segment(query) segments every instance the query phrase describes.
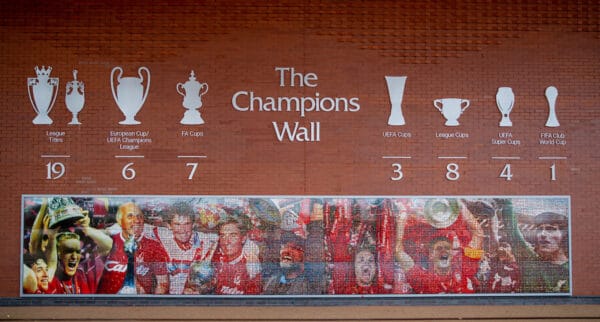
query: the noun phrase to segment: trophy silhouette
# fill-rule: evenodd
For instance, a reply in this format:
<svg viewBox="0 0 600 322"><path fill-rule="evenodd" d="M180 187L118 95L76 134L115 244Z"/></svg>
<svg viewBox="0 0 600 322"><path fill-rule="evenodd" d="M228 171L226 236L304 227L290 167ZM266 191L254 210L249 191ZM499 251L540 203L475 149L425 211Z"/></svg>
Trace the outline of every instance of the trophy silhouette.
<svg viewBox="0 0 600 322"><path fill-rule="evenodd" d="M406 80L408 76L385 76L389 94L391 105L391 110L390 115L388 119L388 125L398 126L405 125L405 121L402 112L402 108L401 104L403 99L403 94Z"/></svg>
<svg viewBox="0 0 600 322"><path fill-rule="evenodd" d="M123 69L117 66L111 72L111 87L114 99L120 109L125 116L125 120L119 122L119 124L126 125L136 125L142 123L136 120L135 121L135 116L139 111L146 100L150 84L150 72L148 68L144 67L140 67L137 74L141 77L122 77ZM117 77L118 84L115 93L114 76L116 71L120 71ZM147 79L145 91L142 83L145 82L141 71L146 71Z"/></svg>
<svg viewBox="0 0 600 322"><path fill-rule="evenodd" d="M56 99L58 91L59 78L49 76L53 68L50 66L46 69L44 65L40 70L36 65L35 70L38 77L32 78L28 78L28 92L30 100L34 110L38 115L33 119L33 123L37 125L42 124L52 124L53 122L48 115L52 108Z"/></svg>
<svg viewBox="0 0 600 322"><path fill-rule="evenodd" d="M199 83L196 79L194 71L192 70L188 79L185 84L179 83L176 86L177 92L184 97L182 105L187 109L180 123L188 125L194 125L205 124L198 109L202 106L202 101L201 99L202 95L206 94L208 90L208 83Z"/></svg>
<svg viewBox="0 0 600 322"><path fill-rule="evenodd" d="M470 101L466 99L454 98L443 98L434 100L433 104L442 114L446 119L445 126L458 126L459 124L458 119L462 114L470 105Z"/></svg>
<svg viewBox="0 0 600 322"><path fill-rule="evenodd" d="M498 126L505 127L511 127L512 123L509 117L509 115L512 110L514 103L514 95L510 87L499 87L497 92L496 99L497 106L502 115L502 118Z"/></svg>
<svg viewBox="0 0 600 322"><path fill-rule="evenodd" d="M545 95L549 105L549 113L547 121L545 125L547 127L559 127L560 125L556 115L555 109L555 105L558 94L558 90L553 86L551 86L546 88Z"/></svg>
<svg viewBox="0 0 600 322"><path fill-rule="evenodd" d="M67 124L73 125L77 125L81 124L78 119L77 115L83 108L85 100L84 83L78 80L77 79L78 70L73 70L73 74L74 80L67 83L66 88L66 92L65 103L68 109L72 114L72 121Z"/></svg>

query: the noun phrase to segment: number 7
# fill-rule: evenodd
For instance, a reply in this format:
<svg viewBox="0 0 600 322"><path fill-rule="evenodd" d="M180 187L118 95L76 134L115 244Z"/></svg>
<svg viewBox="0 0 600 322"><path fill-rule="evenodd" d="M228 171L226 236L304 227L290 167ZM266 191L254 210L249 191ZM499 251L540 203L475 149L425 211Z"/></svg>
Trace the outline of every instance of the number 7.
<svg viewBox="0 0 600 322"><path fill-rule="evenodd" d="M196 171L198 164L199 163L186 163L186 166L191 166L192 168L188 177L188 180L191 180L193 177Z"/></svg>

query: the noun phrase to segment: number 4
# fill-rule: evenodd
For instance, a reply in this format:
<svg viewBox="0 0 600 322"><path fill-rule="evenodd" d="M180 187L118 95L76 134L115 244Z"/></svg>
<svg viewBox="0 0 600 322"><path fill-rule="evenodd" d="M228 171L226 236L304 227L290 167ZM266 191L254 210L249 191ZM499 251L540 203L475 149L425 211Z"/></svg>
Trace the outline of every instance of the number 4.
<svg viewBox="0 0 600 322"><path fill-rule="evenodd" d="M505 164L505 165L499 176L500 178L504 178L508 181L511 181L513 175L511 171L511 164Z"/></svg>

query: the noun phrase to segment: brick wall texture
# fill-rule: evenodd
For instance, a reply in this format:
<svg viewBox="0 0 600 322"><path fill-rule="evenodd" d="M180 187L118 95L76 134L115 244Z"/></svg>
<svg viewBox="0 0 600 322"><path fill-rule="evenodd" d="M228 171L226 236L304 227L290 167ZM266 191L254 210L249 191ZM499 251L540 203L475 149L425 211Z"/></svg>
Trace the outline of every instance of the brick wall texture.
<svg viewBox="0 0 600 322"><path fill-rule="evenodd" d="M0 5L0 179L0 246L0 296L19 297L21 198L22 194L223 195L570 195L573 295L600 295L600 262L594 257L600 247L600 222L598 218L600 109L600 6L597 1L486 1L192 1L3 1ZM303 118L297 112L237 111L232 106L233 93L252 90L256 96L359 97L359 112L310 112ZM122 66L125 76L137 76L138 67L145 66L151 71L151 85L146 101L136 118L140 126L120 126L123 116L111 94L110 75L114 66ZM27 78L36 76L34 66L52 66L51 76L60 78L58 97L50 114L52 125L33 125L34 112L27 91ZM207 124L192 126L179 124L185 110L175 85L186 81L192 69L199 81L210 84L200 112ZM385 75L407 76L402 106L406 126L388 126L390 106ZM320 123L320 142L277 141L272 122L310 126L312 121ZM82 126L67 125L72 116L65 106L65 84L72 79L73 68L85 85L85 107L79 116ZM460 127L446 127L442 116L432 103L434 99L449 97L470 99L470 107L460 116ZM111 131L143 131L153 141L132 152L108 141ZM515 97L511 128L501 128L495 93L502 86L511 87ZM296 73L316 74L315 86L291 86L289 77L282 87L276 67L293 68ZM557 87L556 113L561 127L545 128L549 108L544 94L548 85ZM181 155L202 155L195 178L188 180L189 168ZM62 162L67 170L59 180L48 179L47 163ZM539 144L542 133L560 136L566 144ZM452 161L459 166L460 179L448 181L446 165ZM132 161L137 176L132 180L124 180L121 169ZM491 143L507 132L518 145ZM394 181L393 163L402 163L403 180ZM514 175L510 181L498 176L508 162ZM463 133L469 137L443 139L437 133ZM144 155L136 159L121 159L115 155ZM410 156L410 159L387 159L383 156ZM460 156L464 159L448 160L439 156ZM556 181L551 179L551 167L554 163ZM200 136L184 136L184 130ZM51 132L61 132L59 141Z"/></svg>

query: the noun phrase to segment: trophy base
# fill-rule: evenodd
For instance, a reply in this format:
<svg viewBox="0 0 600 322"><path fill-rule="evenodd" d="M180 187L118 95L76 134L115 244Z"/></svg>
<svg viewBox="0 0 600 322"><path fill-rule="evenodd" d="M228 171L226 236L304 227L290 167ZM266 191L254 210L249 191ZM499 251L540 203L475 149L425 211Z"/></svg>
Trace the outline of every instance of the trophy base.
<svg viewBox="0 0 600 322"><path fill-rule="evenodd" d="M448 120L445 122L445 126L458 126L460 125L458 121L456 120Z"/></svg>
<svg viewBox="0 0 600 322"><path fill-rule="evenodd" d="M512 127L512 121L508 118L508 114L505 115L504 114L499 124L499 126L504 127Z"/></svg>
<svg viewBox="0 0 600 322"><path fill-rule="evenodd" d="M184 113L184 116L180 122L181 124L188 125L200 125L205 123L205 122L202 118L200 113L198 111L194 110L189 110Z"/></svg>
<svg viewBox="0 0 600 322"><path fill-rule="evenodd" d="M391 114L388 120L388 125L395 126L401 126L406 124L404 119L402 115L397 115Z"/></svg>
<svg viewBox="0 0 600 322"><path fill-rule="evenodd" d="M142 123L134 119L125 119L127 120L120 121L119 124L124 125L137 125Z"/></svg>
<svg viewBox="0 0 600 322"><path fill-rule="evenodd" d="M49 117L48 115L38 115L32 120L33 124L40 125L48 125L53 123L53 122Z"/></svg>

